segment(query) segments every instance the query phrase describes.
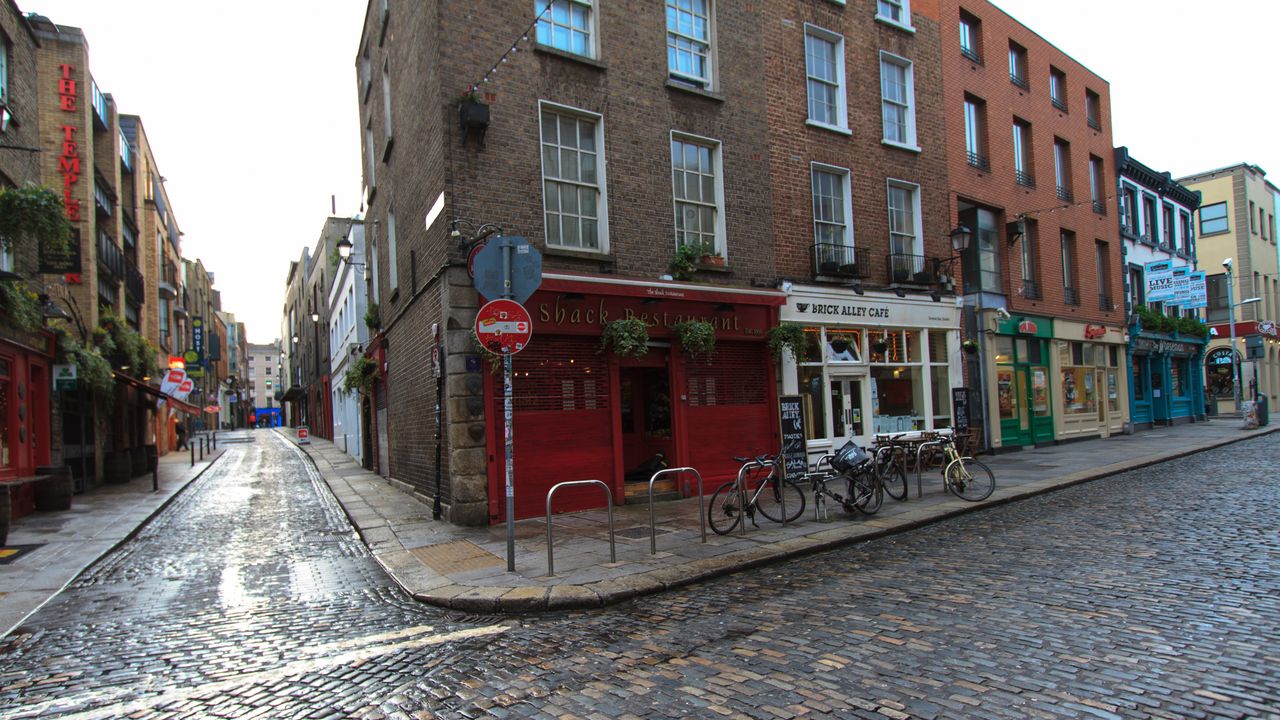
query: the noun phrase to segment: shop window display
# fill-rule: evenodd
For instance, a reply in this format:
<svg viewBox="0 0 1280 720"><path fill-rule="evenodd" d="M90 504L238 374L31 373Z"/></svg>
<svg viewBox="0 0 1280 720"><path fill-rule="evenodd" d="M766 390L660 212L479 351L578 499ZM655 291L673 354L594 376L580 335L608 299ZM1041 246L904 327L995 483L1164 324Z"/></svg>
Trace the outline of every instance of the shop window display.
<svg viewBox="0 0 1280 720"><path fill-rule="evenodd" d="M871 367L873 413L876 433L883 433L925 429L923 399L921 384L922 375L920 367Z"/></svg>

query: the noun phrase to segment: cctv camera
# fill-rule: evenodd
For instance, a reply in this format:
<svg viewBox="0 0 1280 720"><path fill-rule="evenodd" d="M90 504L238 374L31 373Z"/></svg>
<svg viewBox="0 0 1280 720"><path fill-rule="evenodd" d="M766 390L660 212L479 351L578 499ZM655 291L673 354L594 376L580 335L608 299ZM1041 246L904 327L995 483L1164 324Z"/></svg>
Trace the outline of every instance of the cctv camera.
<svg viewBox="0 0 1280 720"><path fill-rule="evenodd" d="M1232 266L1232 258L1226 258L1222 263L1223 267L1229 272Z"/></svg>
<svg viewBox="0 0 1280 720"><path fill-rule="evenodd" d="M996 312L999 317L1006 320L1010 318L1010 314L1007 309L1001 307L996 309Z"/></svg>

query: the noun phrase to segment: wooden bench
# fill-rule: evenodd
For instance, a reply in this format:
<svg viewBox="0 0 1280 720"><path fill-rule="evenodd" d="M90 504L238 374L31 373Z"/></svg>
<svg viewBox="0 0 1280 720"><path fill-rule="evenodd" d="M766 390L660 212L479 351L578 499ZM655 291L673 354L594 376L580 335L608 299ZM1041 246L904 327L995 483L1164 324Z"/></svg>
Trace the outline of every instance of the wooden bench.
<svg viewBox="0 0 1280 720"><path fill-rule="evenodd" d="M34 511L53 511L70 509L73 489L72 477L70 468L65 466L45 466L37 468L37 475L0 481L0 544L7 542L7 535L14 518L15 500L22 501L25 494L25 488L30 487L34 490ZM27 514L26 508L19 507L20 516Z"/></svg>

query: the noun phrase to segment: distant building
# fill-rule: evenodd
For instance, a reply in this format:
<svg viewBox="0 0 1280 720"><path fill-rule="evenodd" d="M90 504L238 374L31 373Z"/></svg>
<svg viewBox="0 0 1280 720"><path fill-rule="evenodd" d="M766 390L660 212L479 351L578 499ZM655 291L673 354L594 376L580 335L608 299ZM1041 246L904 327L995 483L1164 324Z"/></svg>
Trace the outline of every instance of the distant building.
<svg viewBox="0 0 1280 720"><path fill-rule="evenodd" d="M364 354L369 338L369 330L366 324L367 303L364 276L364 226L362 221L351 221L346 238L352 245L351 259L339 261L327 301L327 311L329 326L330 365L332 374L332 438L335 444L363 464L367 464L366 437L365 433L370 424L371 398L366 394L345 392L342 388L346 374Z"/></svg>
<svg viewBox="0 0 1280 720"><path fill-rule="evenodd" d="M248 424L258 427L277 427L282 424L280 403L275 400L278 387L278 372L282 360L278 340L270 344L247 344L246 349L246 400L254 419Z"/></svg>

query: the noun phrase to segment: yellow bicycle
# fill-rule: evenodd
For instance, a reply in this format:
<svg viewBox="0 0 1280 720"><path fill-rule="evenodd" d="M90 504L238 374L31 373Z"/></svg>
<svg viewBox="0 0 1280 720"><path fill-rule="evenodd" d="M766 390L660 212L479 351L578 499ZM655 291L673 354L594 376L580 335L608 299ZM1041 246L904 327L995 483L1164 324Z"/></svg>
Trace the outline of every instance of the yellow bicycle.
<svg viewBox="0 0 1280 720"><path fill-rule="evenodd" d="M995 485L994 475L988 466L972 457L961 457L957 450L952 436L948 434L939 438L943 442L941 449L944 454L943 471L944 486L951 492L962 499L974 502L985 500L993 493Z"/></svg>

